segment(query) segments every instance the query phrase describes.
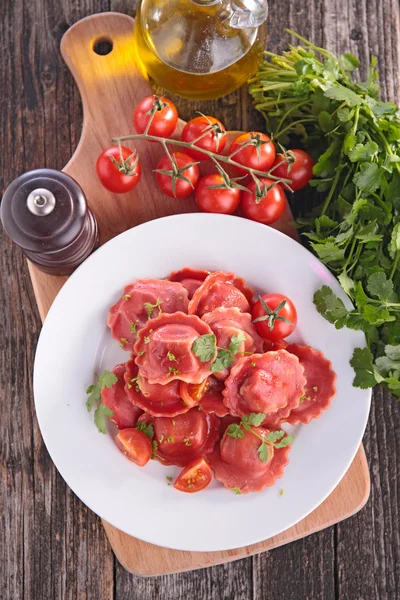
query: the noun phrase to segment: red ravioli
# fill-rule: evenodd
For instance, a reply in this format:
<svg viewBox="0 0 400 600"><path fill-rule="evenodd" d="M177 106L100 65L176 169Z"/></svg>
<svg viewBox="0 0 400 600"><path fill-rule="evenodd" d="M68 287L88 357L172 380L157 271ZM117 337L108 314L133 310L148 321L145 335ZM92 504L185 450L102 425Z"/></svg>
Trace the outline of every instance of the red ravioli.
<svg viewBox="0 0 400 600"><path fill-rule="evenodd" d="M224 388L224 384L213 376L209 376L208 383L206 390L199 403L199 405L204 412L209 413L215 413L219 417L225 417L228 413L228 408L224 405L223 400L222 392Z"/></svg>
<svg viewBox="0 0 400 600"><path fill-rule="evenodd" d="M220 437L222 438L226 430L229 426L230 425L234 423L239 425L241 421L241 418L232 416L229 413L220 420Z"/></svg>
<svg viewBox="0 0 400 600"><path fill-rule="evenodd" d="M147 279L149 280L138 280L124 288L124 292L120 300L110 308L107 324L111 329L112 335L126 351L132 351L139 330L147 323L149 316L148 308L155 318L162 313L173 313L177 311L187 312L188 306L188 290L178 282L172 282L165 280Z"/></svg>
<svg viewBox="0 0 400 600"><path fill-rule="evenodd" d="M194 293L211 272L204 270L198 270L190 268L184 268L180 270L172 272L168 277L168 280L175 282L180 282L188 291L190 300L192 298Z"/></svg>
<svg viewBox="0 0 400 600"><path fill-rule="evenodd" d="M258 334L255 327L252 323L252 318L250 314L241 312L238 308L218 308L210 313L203 315L202 319L210 326L216 337L218 347L228 349L233 337L241 334L245 336L245 340L241 343L237 354L234 358L233 365L237 363L242 353L263 353L263 340ZM230 369L227 368L214 374L219 379L224 380L229 376Z"/></svg>
<svg viewBox="0 0 400 600"><path fill-rule="evenodd" d="M250 431L244 430L243 438L234 438L225 433L219 445L208 458L210 465L214 472L214 477L228 489L237 488L244 494L261 491L267 487L273 486L277 478L283 475L284 468L288 462L289 446L277 449L269 444L269 458L266 463L262 462L259 456L258 451L261 441ZM261 427L252 427L254 432L263 437L267 436L269 431Z"/></svg>
<svg viewBox="0 0 400 600"><path fill-rule="evenodd" d="M208 276L194 294L189 304L189 314L195 314L201 316L218 308L223 307L227 308L236 307L242 312L250 312L253 300L253 291L247 287L244 280L237 277L232 273L218 272L214 272Z"/></svg>
<svg viewBox="0 0 400 600"><path fill-rule="evenodd" d="M135 427L138 419L143 412L138 406L134 406L129 399L124 389L125 384L124 377L126 366L122 364L116 366L113 371L113 372L119 380L110 388L104 388L101 392L102 399L104 404L113 411L114 415L110 420L114 422L118 429L122 429Z"/></svg>
<svg viewBox="0 0 400 600"><path fill-rule="evenodd" d="M299 423L308 424L312 419L317 418L330 406L332 400L336 393L336 375L332 368L331 362L324 357L323 353L311 347L296 344L292 344L287 347L288 352L298 357L301 365L304 367L304 374L306 378L305 398L297 408L293 409L287 419L288 422L294 425Z"/></svg>
<svg viewBox="0 0 400 600"><path fill-rule="evenodd" d="M172 381L177 380L198 384L203 382L210 373L210 365L216 359L217 350L208 362L201 362L192 350L193 343L202 336L212 334L210 327L195 315L189 316L180 312L172 314L162 314L156 319L150 320L145 327L139 333L139 337L134 349L137 355L136 362L140 369L141 375L147 379L152 384L160 384L164 385Z"/></svg>
<svg viewBox="0 0 400 600"><path fill-rule="evenodd" d="M213 449L219 437L219 418L212 414L208 414L203 411L199 411L198 408L194 408L185 414L172 418L155 417L151 420L154 428L154 439L158 445L156 454L156 458L164 465L170 465L185 466L196 458L209 454Z"/></svg>
<svg viewBox="0 0 400 600"><path fill-rule="evenodd" d="M153 416L162 417L175 416L187 412L190 407L185 404L181 398L179 386L180 381L174 381L166 385L150 384L140 373L133 358L126 363L125 382L125 390L131 402Z"/></svg>
<svg viewBox="0 0 400 600"><path fill-rule="evenodd" d="M225 404L228 408L230 413L235 416L241 416L252 413L263 413L267 414L263 424L273 428L285 420L293 409L299 406L301 397L304 393L306 382L303 368L296 357L283 350L241 358L233 369L225 383L226 387L223 393Z"/></svg>

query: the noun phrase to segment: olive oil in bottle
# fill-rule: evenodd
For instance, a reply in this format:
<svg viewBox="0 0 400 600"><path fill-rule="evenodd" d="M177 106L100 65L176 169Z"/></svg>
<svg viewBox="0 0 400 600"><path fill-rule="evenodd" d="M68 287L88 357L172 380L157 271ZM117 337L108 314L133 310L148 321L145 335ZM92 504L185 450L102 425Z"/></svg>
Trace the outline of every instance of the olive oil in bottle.
<svg viewBox="0 0 400 600"><path fill-rule="evenodd" d="M160 85L166 89L183 97L195 99L206 99L217 98L229 93L243 85L255 72L264 48L266 34L267 0L141 0L138 7L135 24L135 42L138 56L149 75Z"/></svg>

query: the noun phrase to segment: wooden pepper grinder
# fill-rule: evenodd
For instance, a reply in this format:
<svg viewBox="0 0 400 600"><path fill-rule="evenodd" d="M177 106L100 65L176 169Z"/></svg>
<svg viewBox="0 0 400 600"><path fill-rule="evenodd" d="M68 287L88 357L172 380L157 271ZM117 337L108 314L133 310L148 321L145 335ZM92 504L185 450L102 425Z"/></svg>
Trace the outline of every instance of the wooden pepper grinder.
<svg viewBox="0 0 400 600"><path fill-rule="evenodd" d="M21 247L28 259L44 272L55 275L69 275L98 245L98 226L95 218L88 206L82 189L74 179L62 172L48 169L39 169L25 173L12 182L5 192L1 203L0 214L4 229L12 240Z"/></svg>

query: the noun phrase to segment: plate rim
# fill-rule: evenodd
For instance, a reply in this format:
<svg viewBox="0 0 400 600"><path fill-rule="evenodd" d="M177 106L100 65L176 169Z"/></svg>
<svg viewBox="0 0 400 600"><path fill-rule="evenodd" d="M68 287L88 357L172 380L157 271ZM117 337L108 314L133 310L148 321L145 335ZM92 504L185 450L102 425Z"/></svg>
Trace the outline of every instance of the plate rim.
<svg viewBox="0 0 400 600"><path fill-rule="evenodd" d="M137 536L122 529L120 524L94 510L75 490L64 476L50 450L47 435L41 421L40 411L37 400L37 363L40 359L41 345L48 319L57 309L58 304L62 301L63 290L68 290L73 284L75 274L87 268L94 260L98 260L116 241L123 237L130 238L138 229L151 228L155 225L160 227L160 222L167 222L180 220L197 221L201 219L210 220L234 220L238 223L245 222L261 229L269 235L285 238L285 243L293 244L293 249L298 244L301 248L300 253L311 256L313 260L317 261L326 274L335 279L338 286L340 285L336 278L323 263L298 241L277 229L253 222L238 216L201 213L182 213L158 218L142 223L115 236L102 245L83 262L67 280L54 299L44 320L37 344L34 363L33 376L33 386L35 409L42 438L50 457L58 472L70 489L80 500L83 504L103 520L112 526L135 538L147 543L160 546L159 542L151 536ZM209 549L202 548L198 549L184 548L180 545L168 545L163 543L161 547L179 551L194 552L208 552L225 551L245 547L262 542L291 528L315 511L330 495L340 482L347 472L355 457L363 438L369 417L371 406L372 389L364 390L366 407L363 426L357 438L354 452L352 452L341 477L330 486L328 490L315 506L303 513L301 517L288 521L288 525L284 529L279 528L268 537L263 536L254 536L253 541L243 544L232 545L220 544ZM348 308L353 306L350 299L342 289L342 298Z"/></svg>

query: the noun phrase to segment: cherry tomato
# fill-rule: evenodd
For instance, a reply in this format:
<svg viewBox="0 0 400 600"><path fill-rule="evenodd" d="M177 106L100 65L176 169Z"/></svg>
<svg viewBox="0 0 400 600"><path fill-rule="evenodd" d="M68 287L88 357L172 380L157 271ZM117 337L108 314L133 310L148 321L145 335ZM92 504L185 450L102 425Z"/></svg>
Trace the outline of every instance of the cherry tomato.
<svg viewBox="0 0 400 600"><path fill-rule="evenodd" d="M291 163L287 162L283 154L278 154L275 161L274 165L279 165L273 170L273 174L277 177L291 180L290 187L294 192L307 186L313 176L313 169L314 163L310 155L301 149L295 149L288 151L287 157Z"/></svg>
<svg viewBox="0 0 400 600"><path fill-rule="evenodd" d="M186 197L192 193L198 181L200 174L198 166L189 155L178 152L172 154L172 162L167 155L162 158L157 165L156 174L156 179L158 187L167 195L171 197L180 198Z"/></svg>
<svg viewBox="0 0 400 600"><path fill-rule="evenodd" d="M180 382L180 394L182 399L187 406L193 407L197 405L200 401L208 389L210 384L208 378L200 384L189 384L185 382Z"/></svg>
<svg viewBox="0 0 400 600"><path fill-rule="evenodd" d="M172 135L177 125L178 119L178 113L174 104L168 99L162 96L157 96L153 95L145 98L139 103L134 112L133 119L133 123L136 131L140 134L144 133L151 115L152 109L156 107L156 111L148 133L151 135L168 138Z"/></svg>
<svg viewBox="0 0 400 600"><path fill-rule="evenodd" d="M242 208L246 217L250 219L264 224L269 225L279 220L286 210L286 196L281 186L272 180L265 178L259 178L260 183L257 189L257 184L254 180L247 186L248 192L242 192ZM272 187L268 190L271 185Z"/></svg>
<svg viewBox="0 0 400 600"><path fill-rule="evenodd" d="M200 179L195 191L195 196L196 202L201 211L210 213L233 214L239 205L241 197L241 190L235 187L223 187L215 188L210 186L224 186L224 181L222 176L218 174L210 174Z"/></svg>
<svg viewBox="0 0 400 600"><path fill-rule="evenodd" d="M260 336L267 340L277 342L289 336L294 330L297 324L297 311L292 301L286 296L279 294L267 294L256 302L252 311L252 315L253 321Z"/></svg>
<svg viewBox="0 0 400 600"><path fill-rule="evenodd" d="M212 477L211 468L203 457L196 459L187 465L180 474L174 483L175 490L176 489L183 492L194 493L202 490L210 484Z"/></svg>
<svg viewBox="0 0 400 600"><path fill-rule="evenodd" d="M116 146L109 148L101 153L97 160L96 169L100 181L105 188L114 193L120 194L128 192L134 189L139 182L141 177L141 167L137 153L123 146L120 148Z"/></svg>
<svg viewBox="0 0 400 600"><path fill-rule="evenodd" d="M230 154L235 153L232 159L237 162L253 169L265 172L269 170L272 166L276 157L276 152L275 145L267 135L257 132L243 133L235 139L231 145L230 150ZM236 170L242 174L247 175L248 171L238 168ZM241 146L247 145L240 150Z"/></svg>
<svg viewBox="0 0 400 600"><path fill-rule="evenodd" d="M192 142L201 136L206 131L210 132L195 143L195 146L216 153L221 154L226 144L226 130L222 123L216 118L208 116L199 116L189 121L184 127L181 138L183 142ZM185 149L188 155L197 160L207 160L210 158L202 152L190 149Z"/></svg>
<svg viewBox="0 0 400 600"><path fill-rule="evenodd" d="M118 447L127 458L139 466L143 467L148 463L152 455L152 444L146 435L141 431L135 428L129 428L123 430L116 436L115 440Z"/></svg>

